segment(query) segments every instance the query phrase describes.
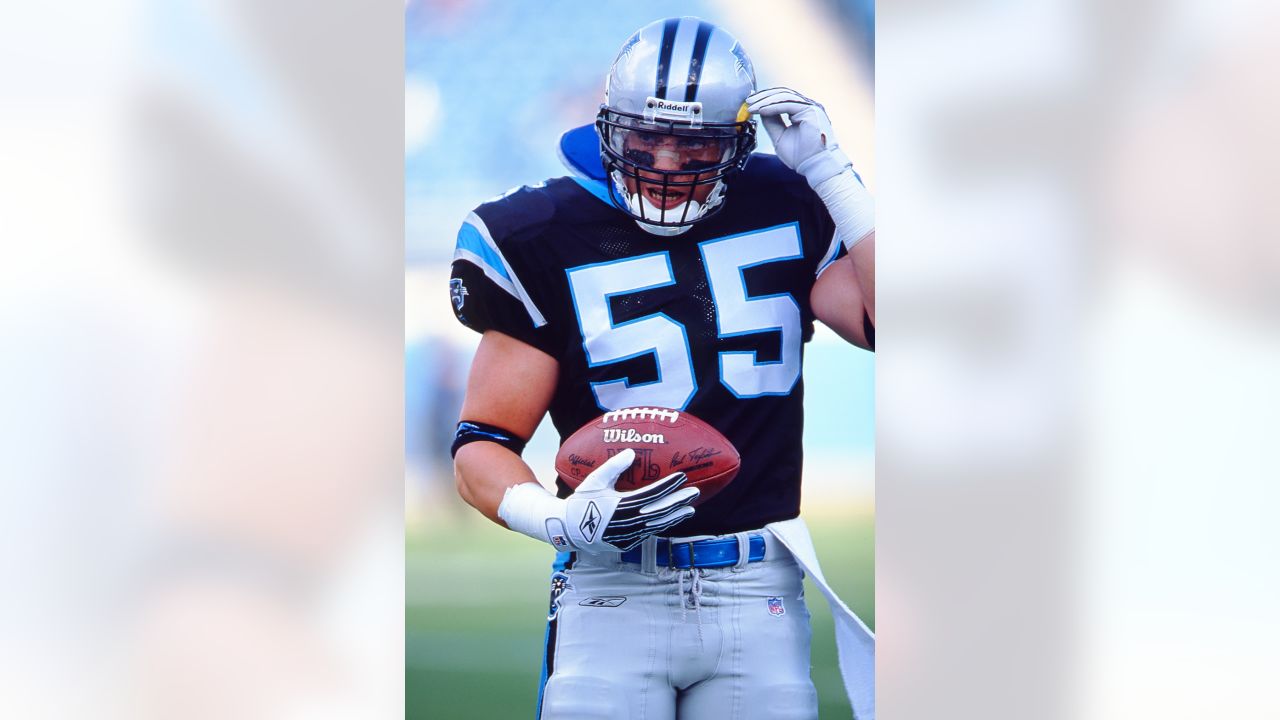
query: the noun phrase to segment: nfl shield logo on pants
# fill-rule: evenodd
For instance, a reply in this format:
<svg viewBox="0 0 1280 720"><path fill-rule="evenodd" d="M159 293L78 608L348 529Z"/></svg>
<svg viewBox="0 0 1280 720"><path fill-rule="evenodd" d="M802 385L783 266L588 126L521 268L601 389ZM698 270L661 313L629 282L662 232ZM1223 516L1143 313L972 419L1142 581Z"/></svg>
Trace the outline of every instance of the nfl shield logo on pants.
<svg viewBox="0 0 1280 720"><path fill-rule="evenodd" d="M784 616L786 611L781 597L767 597L767 606L770 614L776 617Z"/></svg>

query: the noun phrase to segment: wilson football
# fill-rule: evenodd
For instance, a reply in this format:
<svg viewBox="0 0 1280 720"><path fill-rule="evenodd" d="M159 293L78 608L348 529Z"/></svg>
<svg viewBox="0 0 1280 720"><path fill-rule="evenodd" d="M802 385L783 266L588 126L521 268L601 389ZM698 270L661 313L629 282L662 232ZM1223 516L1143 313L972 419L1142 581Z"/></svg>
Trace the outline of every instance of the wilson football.
<svg viewBox="0 0 1280 720"><path fill-rule="evenodd" d="M558 475L571 488L576 488L590 472L616 453L630 446L637 454L636 462L620 476L615 487L623 491L638 489L679 470L689 476L684 487L698 487L701 493L694 505L704 502L725 487L737 475L741 457L730 441L709 424L686 412L659 408L628 408L607 413L586 424L567 439L560 447L555 464Z"/></svg>

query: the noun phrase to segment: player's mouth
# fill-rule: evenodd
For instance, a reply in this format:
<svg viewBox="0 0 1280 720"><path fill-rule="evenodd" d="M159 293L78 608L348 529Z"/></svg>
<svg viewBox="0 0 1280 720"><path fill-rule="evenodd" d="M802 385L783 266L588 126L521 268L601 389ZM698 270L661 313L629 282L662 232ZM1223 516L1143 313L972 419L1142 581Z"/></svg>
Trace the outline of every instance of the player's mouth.
<svg viewBox="0 0 1280 720"><path fill-rule="evenodd" d="M643 191L649 202L659 209L664 210L674 209L688 200L690 193L686 190L669 188L665 191L659 186L650 185L645 187Z"/></svg>

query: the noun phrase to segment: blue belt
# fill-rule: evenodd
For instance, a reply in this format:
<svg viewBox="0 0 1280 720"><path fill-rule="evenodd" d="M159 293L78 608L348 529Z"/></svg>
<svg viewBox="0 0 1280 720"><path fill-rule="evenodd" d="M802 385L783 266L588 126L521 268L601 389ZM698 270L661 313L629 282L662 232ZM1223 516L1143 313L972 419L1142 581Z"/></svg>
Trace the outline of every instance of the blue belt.
<svg viewBox="0 0 1280 720"><path fill-rule="evenodd" d="M716 568L737 565L740 558L737 539L732 537L679 543L673 543L666 539L657 539L656 564L660 567L687 568ZM764 559L766 546L764 537L760 535L749 535L748 562L756 562ZM638 547L621 554L622 562L642 563L642 548Z"/></svg>

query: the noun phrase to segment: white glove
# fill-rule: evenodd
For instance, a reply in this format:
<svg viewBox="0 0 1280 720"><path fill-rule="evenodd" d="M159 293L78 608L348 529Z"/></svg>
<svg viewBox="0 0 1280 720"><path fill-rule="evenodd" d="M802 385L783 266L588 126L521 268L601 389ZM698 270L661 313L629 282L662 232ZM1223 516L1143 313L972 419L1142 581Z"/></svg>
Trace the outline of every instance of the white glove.
<svg viewBox="0 0 1280 720"><path fill-rule="evenodd" d="M853 172L851 163L836 141L826 111L820 104L788 88L770 88L758 92L746 98L749 112L758 114L773 142L779 159L790 168L802 175L823 201L833 219L842 242L850 250L875 229L874 200ZM790 124L785 124L782 115L788 116Z"/></svg>
<svg viewBox="0 0 1280 720"><path fill-rule="evenodd" d="M631 466L635 458L634 450L628 448L611 458L587 476L573 494L565 499L557 498L536 482L527 482L508 488L497 513L511 529L551 544L559 550L576 550L588 552L616 552L630 550L651 535L659 533L685 520L695 513L689 505L701 494L697 488L680 488L686 481L685 473L675 473L637 490L621 492L614 489L618 477Z"/></svg>
<svg viewBox="0 0 1280 720"><path fill-rule="evenodd" d="M804 176L811 186L815 188L824 181L841 173L852 166L849 159L839 148L825 109L818 103L788 88L772 88L759 91L746 98L749 112L758 114L774 144L777 155L787 166ZM782 115L788 116L790 124L784 122Z"/></svg>

